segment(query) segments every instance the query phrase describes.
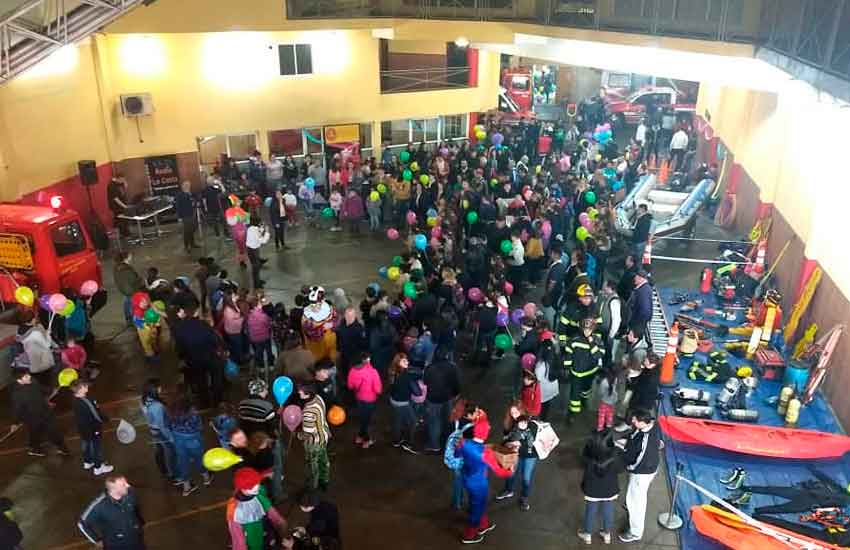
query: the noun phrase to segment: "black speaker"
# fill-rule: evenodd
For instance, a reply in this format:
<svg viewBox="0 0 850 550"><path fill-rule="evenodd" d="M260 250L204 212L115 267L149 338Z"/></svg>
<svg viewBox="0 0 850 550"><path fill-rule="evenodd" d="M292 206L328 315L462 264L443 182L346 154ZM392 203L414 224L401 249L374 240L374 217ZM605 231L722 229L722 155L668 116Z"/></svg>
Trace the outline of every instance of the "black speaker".
<svg viewBox="0 0 850 550"><path fill-rule="evenodd" d="M78 162L78 167L81 183L87 186L96 185L98 182L98 177L96 163L92 160L83 160Z"/></svg>

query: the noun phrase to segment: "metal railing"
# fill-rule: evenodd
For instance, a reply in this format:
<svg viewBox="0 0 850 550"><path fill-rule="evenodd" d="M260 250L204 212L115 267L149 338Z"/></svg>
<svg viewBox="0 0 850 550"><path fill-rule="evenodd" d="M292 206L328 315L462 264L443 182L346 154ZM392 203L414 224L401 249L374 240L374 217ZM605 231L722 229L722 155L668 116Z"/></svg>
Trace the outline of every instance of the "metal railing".
<svg viewBox="0 0 850 550"><path fill-rule="evenodd" d="M0 17L0 84L3 84L30 68L64 46L79 41L144 2L144 0L28 0Z"/></svg>
<svg viewBox="0 0 850 550"><path fill-rule="evenodd" d="M381 93L395 93L470 87L469 80L469 67L453 67L449 68L431 68L396 70L380 71Z"/></svg>

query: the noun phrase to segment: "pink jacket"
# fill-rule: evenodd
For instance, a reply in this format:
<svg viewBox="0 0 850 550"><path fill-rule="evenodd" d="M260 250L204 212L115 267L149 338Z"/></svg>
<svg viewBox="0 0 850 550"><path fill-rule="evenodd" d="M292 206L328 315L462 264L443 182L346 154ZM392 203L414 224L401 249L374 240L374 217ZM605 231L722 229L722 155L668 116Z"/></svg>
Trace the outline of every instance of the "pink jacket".
<svg viewBox="0 0 850 550"><path fill-rule="evenodd" d="M343 203L341 211L341 217L344 219L349 219L358 220L364 216L364 209L363 202L360 196L355 193L350 193L346 198Z"/></svg>
<svg viewBox="0 0 850 550"><path fill-rule="evenodd" d="M365 364L351 368L349 372L347 383L348 388L355 392L355 396L358 401L373 403L377 400L378 396L382 391L382 383L379 375L376 369L369 362Z"/></svg>
<svg viewBox="0 0 850 550"><path fill-rule="evenodd" d="M240 312L236 309L232 307L225 307L223 310L223 328L225 333L228 334L233 335L241 333L244 319Z"/></svg>
<svg viewBox="0 0 850 550"><path fill-rule="evenodd" d="M271 331L272 319L259 307L255 307L248 315L246 320L248 337L251 343L260 343L269 340L271 336Z"/></svg>

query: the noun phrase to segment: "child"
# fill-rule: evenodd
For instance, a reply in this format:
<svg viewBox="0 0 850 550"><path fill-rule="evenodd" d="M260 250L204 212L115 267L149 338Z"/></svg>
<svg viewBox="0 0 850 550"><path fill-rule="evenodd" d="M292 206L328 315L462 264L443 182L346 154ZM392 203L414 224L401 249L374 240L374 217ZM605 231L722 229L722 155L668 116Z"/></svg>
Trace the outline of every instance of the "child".
<svg viewBox="0 0 850 550"><path fill-rule="evenodd" d="M540 415L542 407L541 394L541 390L540 385L534 373L530 371L523 370L522 388L520 394L520 399L528 415L532 417L536 417Z"/></svg>
<svg viewBox="0 0 850 550"><path fill-rule="evenodd" d="M272 504L261 485L264 476L252 468L241 468L234 474L234 482L235 494L227 502L226 514L228 529L231 536L231 546L233 550L262 550L269 547L270 538L266 531L265 522L269 523L279 537L285 528L286 522Z"/></svg>
<svg viewBox="0 0 850 550"><path fill-rule="evenodd" d="M333 211L334 215L335 225L329 230L334 232L343 231L340 222L340 215L343 204L343 197L338 187L335 187L329 198L329 206Z"/></svg>
<svg viewBox="0 0 850 550"><path fill-rule="evenodd" d="M248 301L251 306L246 319L248 338L254 352L254 361L255 369L261 369L265 370L267 366L271 368L274 364L275 359L273 353L271 339L272 319L263 308L264 304L265 298L257 299L257 297L253 297Z"/></svg>
<svg viewBox="0 0 850 550"><path fill-rule="evenodd" d="M83 460L83 469L88 470L93 469L94 475L98 476L113 471L114 467L103 461L101 441L103 425L108 419L102 414L95 401L87 397L89 389L89 381L78 379L71 383L70 388L75 398L73 408L81 441Z"/></svg>
<svg viewBox="0 0 850 550"><path fill-rule="evenodd" d="M293 227L298 225L297 220L297 198L290 188L287 188L283 196L283 199L285 207L287 221L289 226Z"/></svg>
<svg viewBox="0 0 850 550"><path fill-rule="evenodd" d="M326 359L316 364L313 368L313 373L314 385L316 389L316 394L320 396L324 401L327 410L339 403L336 377L337 369L333 362Z"/></svg>
<svg viewBox="0 0 850 550"><path fill-rule="evenodd" d="M514 481L518 474L521 476L520 505L521 510L526 511L531 510L528 502L535 468L539 457L534 447L534 442L537 435L538 425L530 420L529 416L523 415L518 418L515 426L505 438L505 445L516 449L519 456L517 465L512 475L506 479L503 492L496 497L497 500L512 498L514 494L513 489Z"/></svg>
<svg viewBox="0 0 850 550"><path fill-rule="evenodd" d="M349 372L347 382L348 388L354 392L356 397L360 424L359 432L355 440L355 444L367 449L373 445L374 441L370 439L368 430L378 397L382 391L382 385L380 377L376 369L371 364L368 353L362 353L358 362Z"/></svg>
<svg viewBox="0 0 850 550"><path fill-rule="evenodd" d="M618 395L616 387L617 373L612 367L608 367L603 371L603 375L598 385L599 403L597 418L597 431L601 432L605 428L612 428L613 422L616 406L618 401Z"/></svg>
<svg viewBox="0 0 850 550"><path fill-rule="evenodd" d="M376 231L380 229L382 204L381 196L377 191L373 191L369 194L366 206L370 222L370 231Z"/></svg>
<svg viewBox="0 0 850 550"><path fill-rule="evenodd" d="M218 409L218 414L210 421L210 425L218 438L219 446L226 449L230 449L230 433L239 426L234 414L234 407L229 402L220 402Z"/></svg>
<svg viewBox="0 0 850 550"><path fill-rule="evenodd" d="M622 468L617 454L610 437L602 433L595 433L583 451L585 469L581 485L582 491L585 497L585 512L583 528L578 531L578 537L587 545L592 544L592 535L597 513L602 513L602 530L600 534L605 544L610 544L614 517L614 505L618 497L619 490L618 483L618 473Z"/></svg>
<svg viewBox="0 0 850 550"><path fill-rule="evenodd" d="M359 233L360 222L364 215L363 200L354 188L348 190L347 195L342 205L340 217L346 221L349 226L351 232L355 233Z"/></svg>
<svg viewBox="0 0 850 550"><path fill-rule="evenodd" d="M64 368L71 368L79 372L80 377L89 380L94 380L100 372L96 369L92 369L86 368L87 358L86 349L77 342L77 338L69 334L66 341L66 346L61 353L61 360Z"/></svg>

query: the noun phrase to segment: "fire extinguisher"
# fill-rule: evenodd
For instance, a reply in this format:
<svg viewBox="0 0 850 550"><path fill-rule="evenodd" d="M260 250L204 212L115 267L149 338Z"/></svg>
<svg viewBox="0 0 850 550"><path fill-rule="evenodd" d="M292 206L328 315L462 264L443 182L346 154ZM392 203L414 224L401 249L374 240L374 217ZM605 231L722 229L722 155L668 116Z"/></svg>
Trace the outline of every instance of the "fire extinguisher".
<svg viewBox="0 0 850 550"><path fill-rule="evenodd" d="M702 273L701 281L700 286L700 291L702 294L706 294L710 293L712 284L713 274L713 270L710 268L705 268Z"/></svg>

